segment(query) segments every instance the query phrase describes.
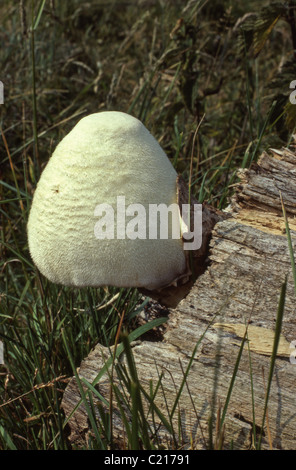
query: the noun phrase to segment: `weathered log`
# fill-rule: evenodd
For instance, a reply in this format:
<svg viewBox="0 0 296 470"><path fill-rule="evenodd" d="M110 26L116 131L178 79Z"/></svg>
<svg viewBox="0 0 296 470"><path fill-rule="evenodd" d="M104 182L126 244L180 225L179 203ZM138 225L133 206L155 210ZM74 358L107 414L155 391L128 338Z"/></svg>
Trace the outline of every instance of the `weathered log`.
<svg viewBox="0 0 296 470"><path fill-rule="evenodd" d="M296 449L296 402L295 397L296 369L291 342L296 339L295 295L290 256L282 209L281 196L285 206L292 237L296 237L296 155L288 149L263 154L258 162L249 169L240 172L240 180L228 211L230 217L215 224L210 243L209 265L203 274L198 277L187 296L170 312L165 332L161 341L140 341L133 343L133 352L140 381L148 391L150 380L156 385L162 372L162 387L155 399L157 405L166 415L166 409L172 409L176 393L184 377L184 373L195 347L200 339L178 406L179 413L174 413L173 422L176 430L182 428L180 446L192 446L197 449L208 447L211 428L225 405L243 337L248 325L248 341L245 342L224 420L223 448L248 449L254 446L254 435L258 436L261 432L266 389L274 338L274 333L281 288L287 277L287 284L281 341L278 350L268 404L268 413L262 431L262 449ZM111 353L99 343L79 367L79 375L92 383ZM85 408L81 404L69 420L72 443L84 444L90 429ZM81 397L74 377L65 390L62 405L66 416L70 416ZM122 423L115 411L113 423L114 434L120 441L123 432ZM109 397L109 378L106 373L98 384L101 395ZM160 427L159 432L168 448L172 445L167 437L166 430ZM213 429L213 441L220 438ZM119 360L124 361L124 355Z"/></svg>

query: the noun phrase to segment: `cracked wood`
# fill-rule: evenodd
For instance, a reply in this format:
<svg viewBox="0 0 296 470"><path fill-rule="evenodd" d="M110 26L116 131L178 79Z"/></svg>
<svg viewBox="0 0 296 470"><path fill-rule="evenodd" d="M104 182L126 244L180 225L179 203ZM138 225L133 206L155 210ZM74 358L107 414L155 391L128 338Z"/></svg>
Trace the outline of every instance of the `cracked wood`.
<svg viewBox="0 0 296 470"><path fill-rule="evenodd" d="M285 204L293 241L296 235L296 156L291 150L282 149L263 154L257 163L248 170L240 172L240 183L227 211L228 217L215 225L210 243L209 263L207 269L198 278L187 295L176 307L171 309L163 340L159 342L137 341L133 346L133 352L140 380L147 391L153 382L155 388L162 373L162 388L155 397L155 402L167 417L166 409L172 407L189 361L196 344L200 341L175 414L172 421L177 431L181 422L180 446L190 447L191 443L198 449L207 447L209 434L209 417L216 418L220 408L224 406L229 388L245 325L249 328L250 342L245 344L225 418L224 448L248 449L253 447L253 424L257 433L261 430L266 384L270 363L270 353L281 287L287 275L288 280L280 350L276 361L268 408L270 443L265 426L262 448L295 449L296 403L295 399L296 365L289 358L290 345L296 338L295 298L289 251L281 207L280 192ZM78 373L92 383L109 355L108 349L98 344L80 366ZM89 425L85 408L80 404L69 421L72 442L81 445L91 431ZM70 415L80 399L80 394L74 377L67 387L62 403L66 416ZM115 410L113 422L114 433L120 443L123 439L123 426L114 402ZM98 385L101 394L108 399L110 387L108 374L104 374ZM159 434L168 448L172 445L165 429L160 425ZM121 356L119 360L125 362L125 357Z"/></svg>

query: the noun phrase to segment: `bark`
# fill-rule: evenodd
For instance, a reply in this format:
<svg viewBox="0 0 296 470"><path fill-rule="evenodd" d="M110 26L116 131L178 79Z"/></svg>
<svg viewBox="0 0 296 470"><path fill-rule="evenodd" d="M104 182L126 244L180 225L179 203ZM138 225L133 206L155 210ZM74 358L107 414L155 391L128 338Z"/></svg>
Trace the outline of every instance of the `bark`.
<svg viewBox="0 0 296 470"><path fill-rule="evenodd" d="M295 293L288 242L282 210L281 197L286 208L292 239L296 237L296 155L288 149L267 152L248 170L240 171L240 181L227 212L228 217L219 220L214 227L210 243L209 259L205 270L196 280L184 299L174 308L170 309L165 331L160 341L137 340L132 346L140 382L148 392L151 380L155 388L162 372L162 378L155 402L166 416L173 407L179 388L184 381L184 374L195 349L190 371L183 388L177 408L172 420L179 446L200 449L211 446L224 448L247 449L253 448L262 431L262 449L296 449L296 402L295 398L296 366L292 341L296 339ZM287 282L282 330L269 397L267 415L262 428L266 389L271 362L275 327L281 290L286 278ZM80 366L79 375L93 382L111 352L98 344ZM83 444L91 431L84 406L80 405L69 420L70 438L77 445ZM74 377L66 388L62 405L68 418L81 397ZM125 441L123 427L114 399L113 431L121 445ZM109 400L110 382L108 374L104 374L98 385L100 393ZM228 395L246 326L248 331L229 400ZM174 446L164 426L160 426L158 433L167 448ZM118 360L124 364L125 358L123 353ZM219 418L224 423L219 433ZM155 414L156 425L160 421ZM226 402L225 420L223 413Z"/></svg>

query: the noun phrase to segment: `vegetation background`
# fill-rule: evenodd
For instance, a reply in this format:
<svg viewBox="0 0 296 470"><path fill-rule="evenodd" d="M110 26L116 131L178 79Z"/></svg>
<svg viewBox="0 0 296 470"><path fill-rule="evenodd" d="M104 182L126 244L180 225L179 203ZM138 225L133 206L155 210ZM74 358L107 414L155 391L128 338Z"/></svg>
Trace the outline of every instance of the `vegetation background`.
<svg viewBox="0 0 296 470"><path fill-rule="evenodd" d="M148 304L137 291L110 288L74 290L52 285L37 272L29 255L26 234L26 223L35 186L44 167L58 142L84 115L105 110L124 111L138 117L158 140L177 170L189 184L196 197L221 209L226 207L237 179L237 170L256 161L262 150L291 145L296 123L296 107L289 100L291 81L296 79L296 1L166 0L70 0L23 0L13 2L0 0L0 79L4 85L4 104L0 105L1 136L0 149L0 254L0 338L4 351L4 363L0 365L0 449L70 449L65 421L60 405L63 390L82 360L96 343L114 345L120 315L124 310L126 331L137 331L138 337L157 323L140 328L136 319ZM157 439L152 442L139 409L137 426L128 428L126 448L158 446ZM114 448L110 418L112 411L102 412L102 423L87 448Z"/></svg>

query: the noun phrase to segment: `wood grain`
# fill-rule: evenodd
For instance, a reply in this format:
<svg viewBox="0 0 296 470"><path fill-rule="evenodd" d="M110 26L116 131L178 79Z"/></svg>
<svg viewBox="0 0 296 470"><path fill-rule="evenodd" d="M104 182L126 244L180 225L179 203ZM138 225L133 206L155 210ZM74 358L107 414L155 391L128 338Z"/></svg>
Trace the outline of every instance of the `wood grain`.
<svg viewBox="0 0 296 470"><path fill-rule="evenodd" d="M172 421L176 430L181 422L180 447L203 449L209 447L209 435L213 435L213 442L217 441L216 423L223 410L245 329L248 326L249 341L245 343L224 421L223 448L249 449L254 447L253 428L258 438L261 431L265 394L281 287L287 275L287 289L280 347L277 356L268 407L268 427L264 423L262 449L296 449L296 402L295 398L296 366L291 359L296 332L295 296L290 257L281 206L280 192L285 204L293 241L296 235L296 155L290 150L282 149L263 154L257 163L248 170L240 171L240 180L228 211L228 218L219 221L214 227L210 243L209 262L206 270L198 278L185 298L174 308L170 309L166 330L161 341L138 341L133 344L133 352L140 380L148 391L151 383L156 384L162 372L162 388L154 400L165 415L172 407L194 349L198 345L189 375L186 381L177 410ZM80 366L79 374L90 382L95 379L109 355L108 349L98 344ZM90 430L84 406L80 406L69 421L71 441L78 445L84 444ZM80 400L79 391L74 377L66 388L62 405L67 417ZM119 443L124 440L121 420L115 411L113 425ZM103 396L108 397L110 386L106 373L98 385ZM174 446L166 430L160 427L159 433L166 447ZM124 354L119 360L125 362Z"/></svg>

